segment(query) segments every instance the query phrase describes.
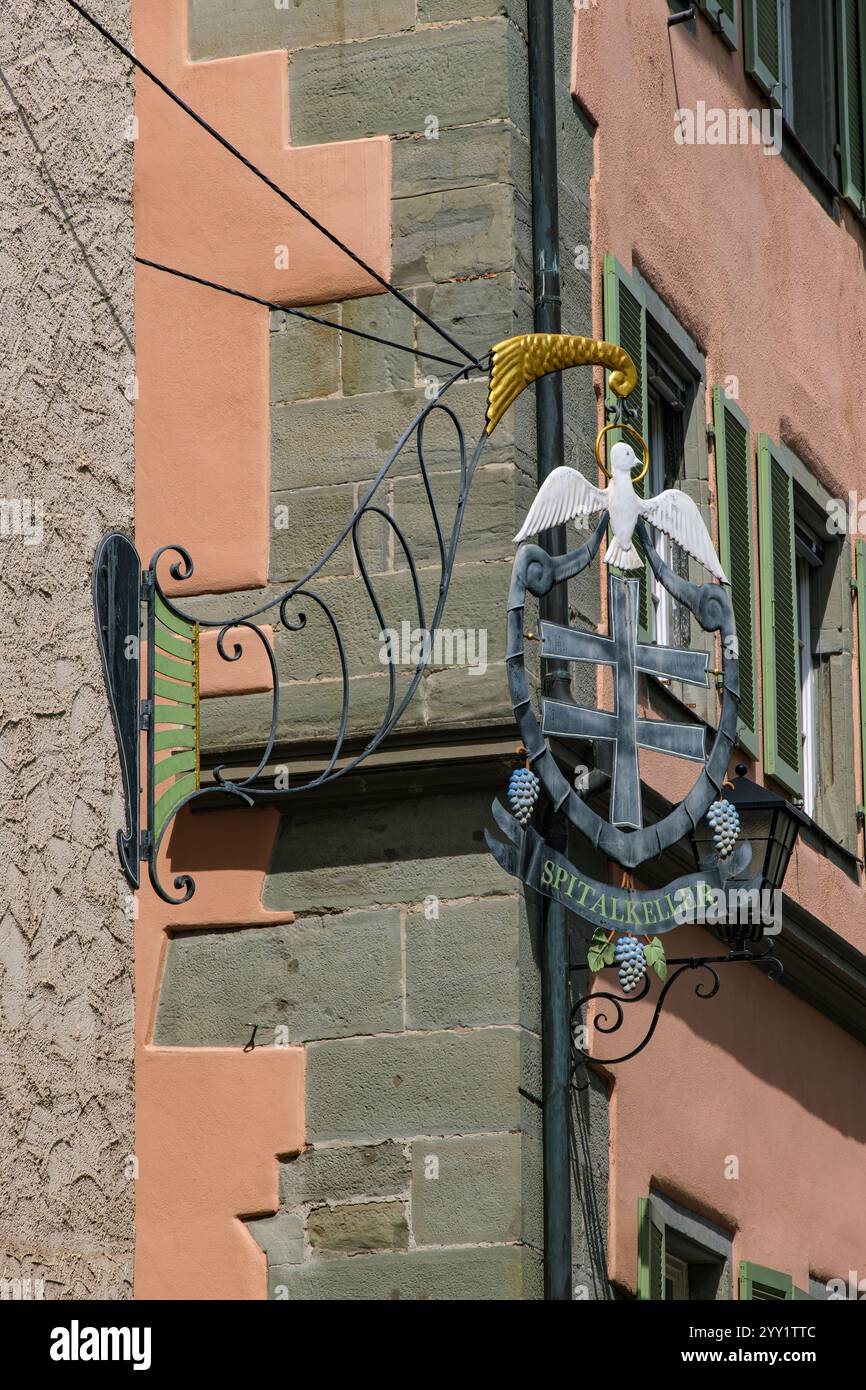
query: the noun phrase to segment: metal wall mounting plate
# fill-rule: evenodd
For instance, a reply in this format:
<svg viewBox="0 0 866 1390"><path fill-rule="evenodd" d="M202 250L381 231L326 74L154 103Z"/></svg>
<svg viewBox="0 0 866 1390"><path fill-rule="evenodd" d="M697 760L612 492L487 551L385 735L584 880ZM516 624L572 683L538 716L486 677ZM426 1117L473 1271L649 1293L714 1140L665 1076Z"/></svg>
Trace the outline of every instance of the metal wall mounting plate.
<svg viewBox="0 0 866 1390"><path fill-rule="evenodd" d="M129 537L115 530L102 538L96 553L93 572L93 601L99 648L120 759L126 817L126 830L119 830L117 836L118 850L125 875L133 888L139 887L140 823L139 793L140 785L140 619L141 567L138 552Z"/></svg>

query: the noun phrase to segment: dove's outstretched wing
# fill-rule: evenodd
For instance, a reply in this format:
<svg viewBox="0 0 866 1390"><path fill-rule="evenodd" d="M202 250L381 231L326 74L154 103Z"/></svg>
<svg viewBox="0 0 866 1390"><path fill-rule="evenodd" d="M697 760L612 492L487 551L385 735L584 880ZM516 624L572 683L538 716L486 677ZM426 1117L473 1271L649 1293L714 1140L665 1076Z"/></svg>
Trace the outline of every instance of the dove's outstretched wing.
<svg viewBox="0 0 866 1390"><path fill-rule="evenodd" d="M640 504L641 513L651 525L669 537L722 582L728 582L719 562L709 534L696 504L688 495L677 489L668 489Z"/></svg>
<svg viewBox="0 0 866 1390"><path fill-rule="evenodd" d="M567 466L555 468L543 483L515 540L520 542L530 536L551 528L571 519L582 520L607 508L605 492L592 484L576 470Z"/></svg>

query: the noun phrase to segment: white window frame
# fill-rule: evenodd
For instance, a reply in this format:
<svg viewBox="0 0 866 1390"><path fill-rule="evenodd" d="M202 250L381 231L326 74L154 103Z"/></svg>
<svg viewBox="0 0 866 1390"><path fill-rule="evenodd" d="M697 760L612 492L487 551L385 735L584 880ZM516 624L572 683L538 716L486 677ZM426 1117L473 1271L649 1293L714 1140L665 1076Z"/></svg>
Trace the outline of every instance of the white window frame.
<svg viewBox="0 0 866 1390"><path fill-rule="evenodd" d="M815 816L817 800L817 777L819 754L816 715L816 669L812 646L811 621L811 588L813 571L822 565L823 557L820 545L809 533L809 529L797 517L796 529L809 536L813 546L803 545L799 538L795 538L795 560L801 715L801 762L803 774L803 810L811 819Z"/></svg>

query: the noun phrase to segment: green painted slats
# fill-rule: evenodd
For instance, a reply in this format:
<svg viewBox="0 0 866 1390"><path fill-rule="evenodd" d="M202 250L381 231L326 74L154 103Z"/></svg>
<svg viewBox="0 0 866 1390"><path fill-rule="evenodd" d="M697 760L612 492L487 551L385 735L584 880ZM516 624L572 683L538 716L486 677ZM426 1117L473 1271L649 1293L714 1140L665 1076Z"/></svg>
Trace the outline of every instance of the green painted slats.
<svg viewBox="0 0 866 1390"><path fill-rule="evenodd" d="M179 777L156 801L154 807L154 824L153 829L154 837L157 841L161 831L171 813L185 797L197 790L198 778L196 772L191 772Z"/></svg>
<svg viewBox="0 0 866 1390"><path fill-rule="evenodd" d="M196 731L194 726L189 727L169 728L158 729L154 736L154 751L172 750L180 748L196 748Z"/></svg>
<svg viewBox="0 0 866 1390"><path fill-rule="evenodd" d="M170 756L155 763L154 772L154 782L157 786L172 777L188 772L196 770L196 756L195 749L174 753Z"/></svg>
<svg viewBox="0 0 866 1390"><path fill-rule="evenodd" d="M156 676L154 682L155 693L165 699L173 700L185 705L194 705L198 702L194 684L185 684Z"/></svg>
<svg viewBox="0 0 866 1390"><path fill-rule="evenodd" d="M192 658L188 661L176 660L155 646L154 657L155 670L164 675L193 685L195 678L195 663Z"/></svg>
<svg viewBox="0 0 866 1390"><path fill-rule="evenodd" d="M152 809L152 832L156 843L179 804L198 790L200 763L199 736L199 664L198 625L175 615L160 595L155 594L153 604L153 680L152 695L155 699L151 740L152 755L167 753L166 757L153 761L149 784Z"/></svg>
<svg viewBox="0 0 866 1390"><path fill-rule="evenodd" d="M157 623L154 630L155 649L160 649L188 662L194 660L195 647L194 642L183 640L174 635Z"/></svg>
<svg viewBox="0 0 866 1390"><path fill-rule="evenodd" d="M775 106L782 106L782 33L781 0L743 0L744 43L745 63L746 70L767 94Z"/></svg>
<svg viewBox="0 0 866 1390"><path fill-rule="evenodd" d="M733 49L738 47L737 0L697 0L699 8L716 27L729 47Z"/></svg>
<svg viewBox="0 0 866 1390"><path fill-rule="evenodd" d="M665 1226L654 1209L650 1198L639 1198L638 1203L638 1257L637 1286L638 1300L664 1301L666 1289L666 1275Z"/></svg>
<svg viewBox="0 0 866 1390"><path fill-rule="evenodd" d="M637 371L637 384L626 402L638 412L633 424L646 439L648 416L646 304L642 289L611 254L606 254L604 262L604 329L606 339L624 348L634 361ZM639 634L643 641L652 639L650 615L650 570L645 562L641 586L639 610ZM635 485L638 494L646 497L647 477ZM609 405L615 404L617 397L608 389L606 400ZM607 437L608 454L617 433L612 432ZM640 545L636 542L638 550L642 553Z"/></svg>
<svg viewBox="0 0 866 1390"><path fill-rule="evenodd" d="M173 613L158 593L155 596L154 610L156 617L160 623L174 633L191 641L195 634L195 625Z"/></svg>
<svg viewBox="0 0 866 1390"><path fill-rule="evenodd" d="M857 539L855 548L856 560L857 607L857 638L858 642L860 722L861 768L861 806L866 807L866 542Z"/></svg>
<svg viewBox="0 0 866 1390"><path fill-rule="evenodd" d="M763 434L758 436L758 488L759 510L762 679L763 693L763 743L765 772L779 780L793 795L802 796L803 787L800 710L800 680L794 533L793 466L782 449Z"/></svg>
<svg viewBox="0 0 866 1390"><path fill-rule="evenodd" d="M745 750L758 757L758 698L755 601L755 573L756 563L752 516L753 491L749 420L721 387L715 387L713 393L717 498L719 511L719 544L721 565L730 580L739 651L740 699L738 735Z"/></svg>
<svg viewBox="0 0 866 1390"><path fill-rule="evenodd" d="M788 1301L794 1298L793 1276L747 1261L741 1261L739 1267L739 1299L744 1300L777 1301Z"/></svg>
<svg viewBox="0 0 866 1390"><path fill-rule="evenodd" d="M843 196L851 202L860 213L866 212L866 107L866 0L836 0L836 12L839 137Z"/></svg>
<svg viewBox="0 0 866 1390"><path fill-rule="evenodd" d="M166 705L156 704L154 712L154 721L156 725L173 724L187 725L195 728L197 721L197 710L195 706L175 705Z"/></svg>

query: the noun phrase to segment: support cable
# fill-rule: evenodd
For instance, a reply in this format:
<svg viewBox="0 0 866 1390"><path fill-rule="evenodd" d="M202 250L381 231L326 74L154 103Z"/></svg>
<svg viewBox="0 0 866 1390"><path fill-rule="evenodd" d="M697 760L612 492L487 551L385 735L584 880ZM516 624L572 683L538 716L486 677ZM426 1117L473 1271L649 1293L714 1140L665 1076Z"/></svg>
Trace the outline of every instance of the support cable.
<svg viewBox="0 0 866 1390"><path fill-rule="evenodd" d="M176 93L139 59L77 0L65 0L68 4L129 62L155 85L227 151L383 288L465 357L474 366L481 368L481 362L455 338L341 240L239 150Z"/></svg>
<svg viewBox="0 0 866 1390"><path fill-rule="evenodd" d="M295 307L290 307L195 275L136 255L135 260L138 264L192 283L253 303L261 305L271 310L296 317L394 349L459 369L461 363L358 329L344 325ZM472 363L466 363L465 371L471 370Z"/></svg>

